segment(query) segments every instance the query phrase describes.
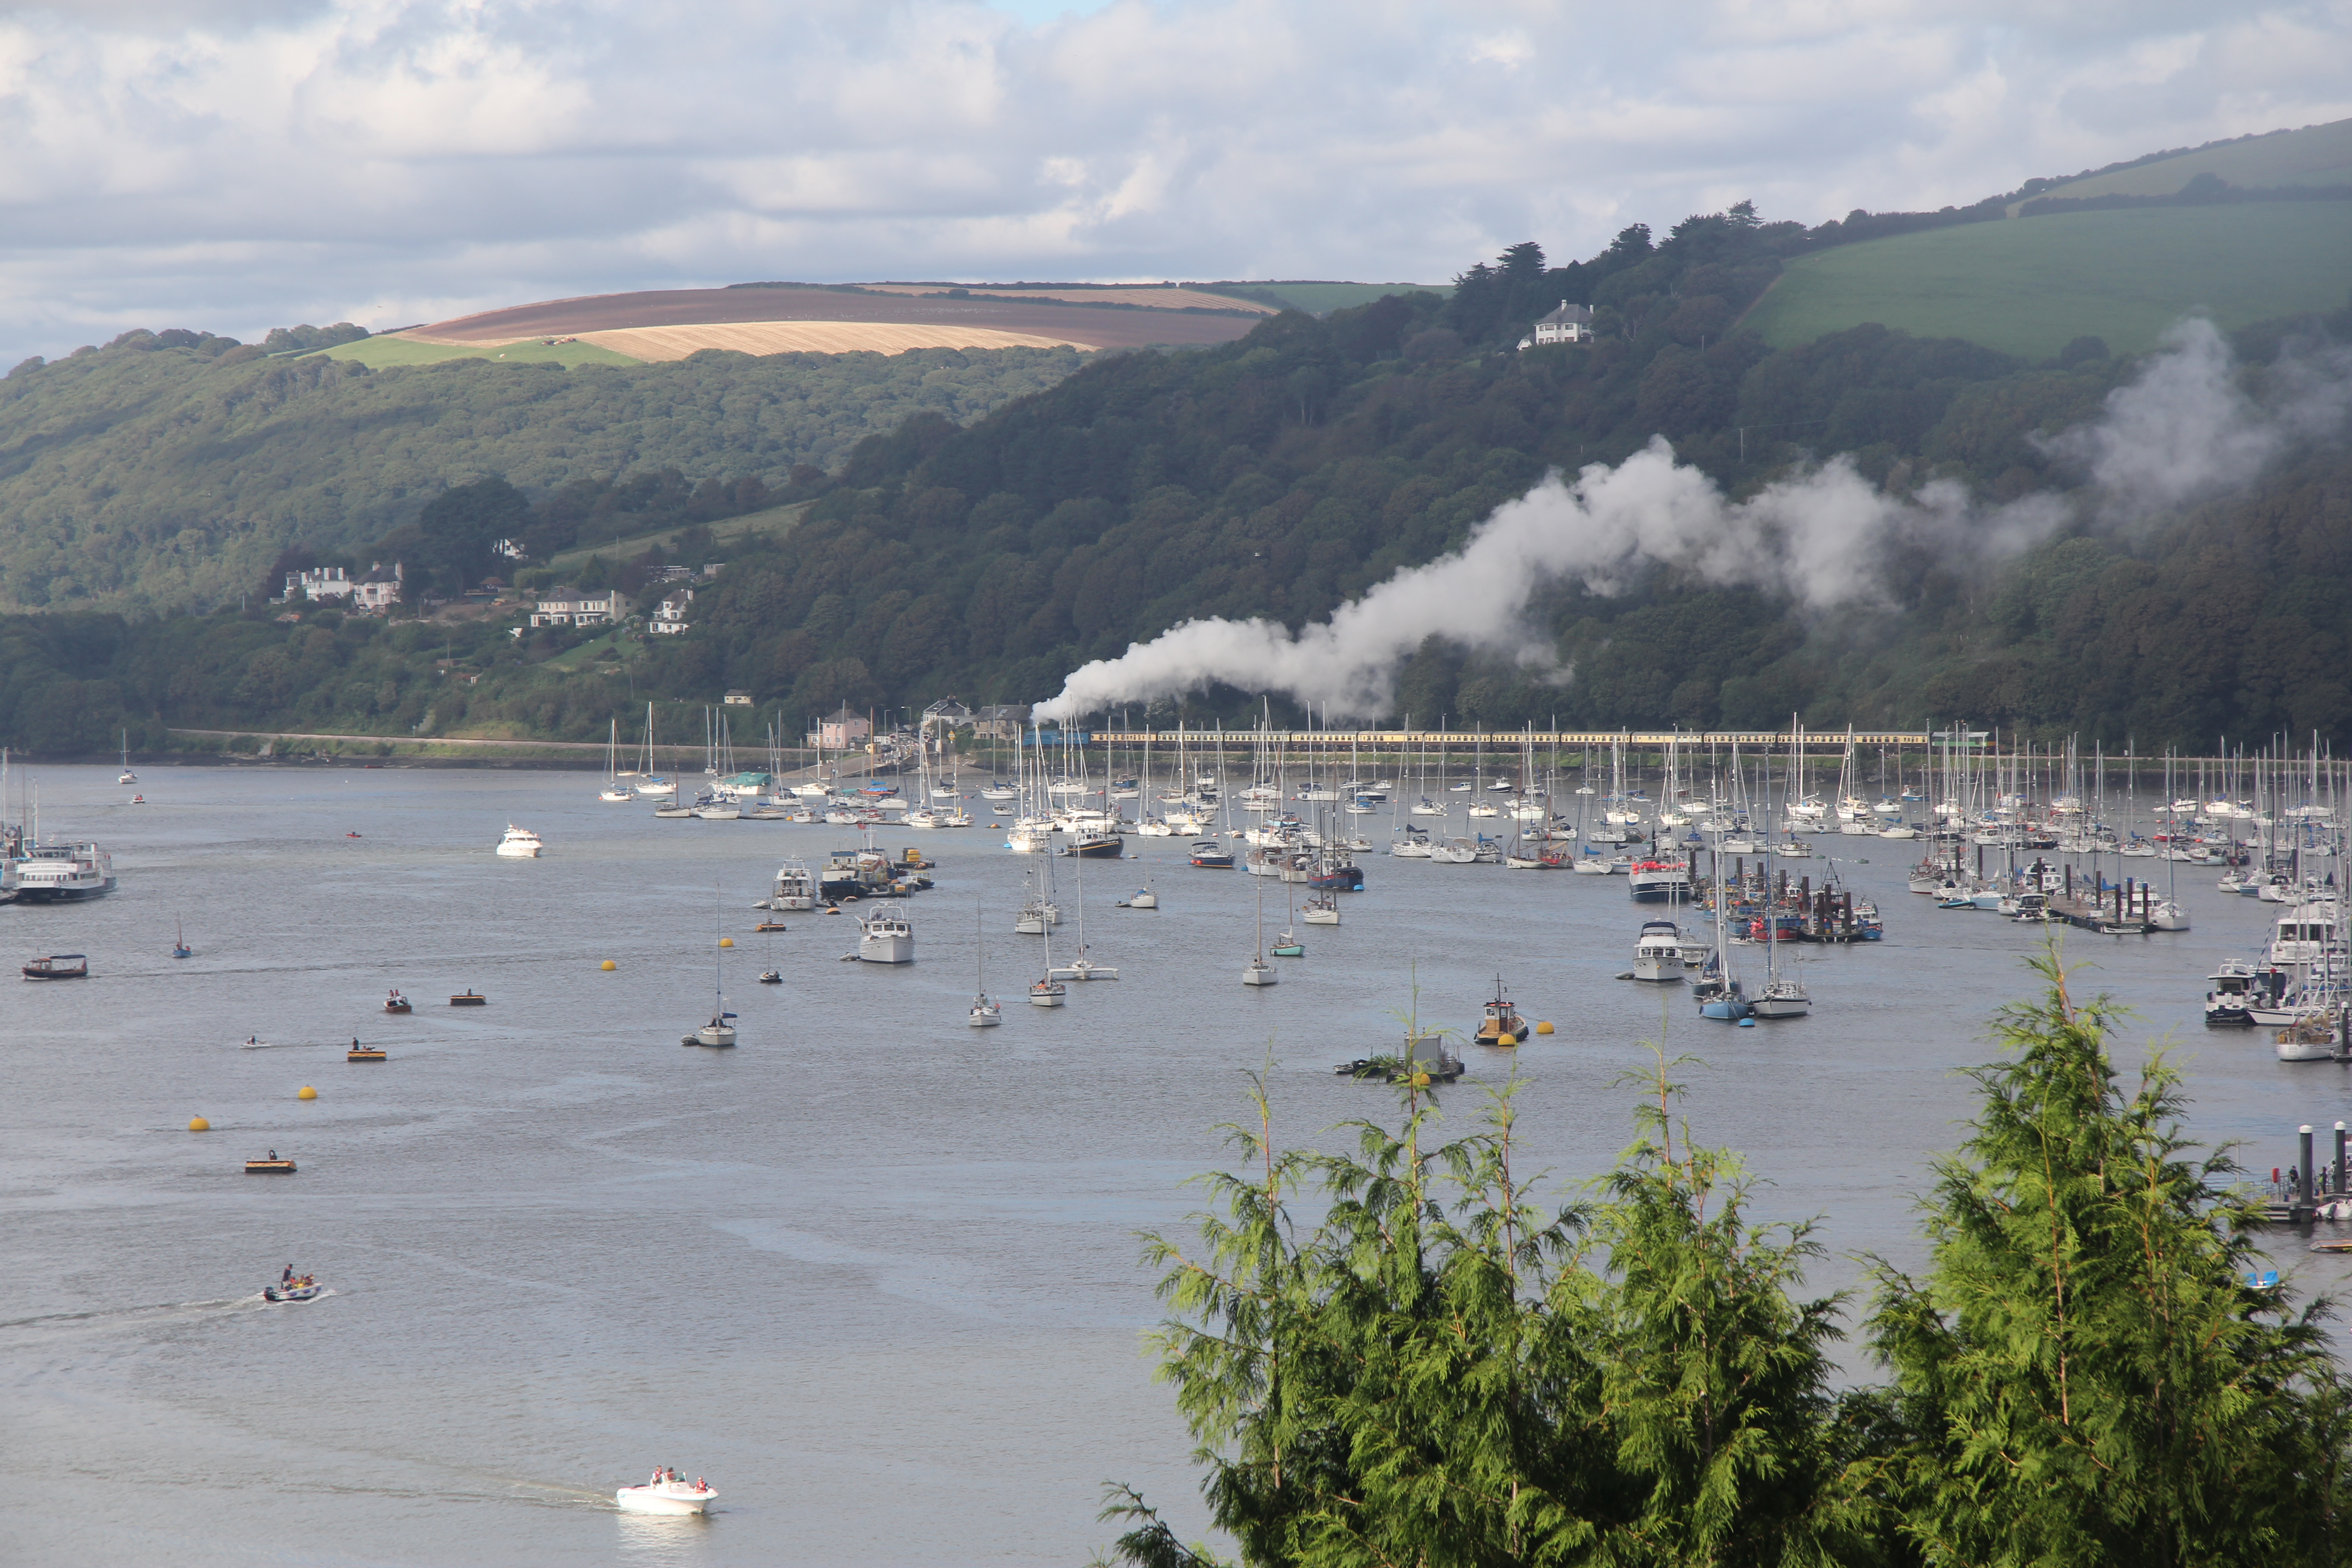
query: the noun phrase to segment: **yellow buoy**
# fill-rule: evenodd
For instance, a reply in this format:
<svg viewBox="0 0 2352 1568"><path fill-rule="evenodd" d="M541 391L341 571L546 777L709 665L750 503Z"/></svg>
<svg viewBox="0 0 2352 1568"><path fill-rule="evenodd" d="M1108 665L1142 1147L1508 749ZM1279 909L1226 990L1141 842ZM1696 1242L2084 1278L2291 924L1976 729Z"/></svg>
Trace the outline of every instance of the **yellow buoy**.
<svg viewBox="0 0 2352 1568"><path fill-rule="evenodd" d="M318 1098L315 1088L309 1086L303 1086L298 1092L298 1099L303 1100L312 1100Z"/></svg>
<svg viewBox="0 0 2352 1568"><path fill-rule="evenodd" d="M209 1121L200 1115L191 1119L188 1124L188 1130L193 1132L201 1132L210 1131Z"/></svg>
<svg viewBox="0 0 2352 1568"><path fill-rule="evenodd" d="M601 970L604 972L612 972L617 970L617 965L615 962L610 959L605 959L600 965Z"/></svg>
<svg viewBox="0 0 2352 1568"><path fill-rule="evenodd" d="M730 948L734 945L731 937L721 937L719 945L722 948Z"/></svg>
<svg viewBox="0 0 2352 1568"><path fill-rule="evenodd" d="M1497 1037L1496 1045L1504 1047L1514 1047L1518 1043L1517 1036L1509 1033L1502 1033Z"/></svg>
<svg viewBox="0 0 2352 1568"><path fill-rule="evenodd" d="M1549 1036L1555 1032L1553 1024L1549 1021L1539 1021L1536 1026L1536 1034Z"/></svg>

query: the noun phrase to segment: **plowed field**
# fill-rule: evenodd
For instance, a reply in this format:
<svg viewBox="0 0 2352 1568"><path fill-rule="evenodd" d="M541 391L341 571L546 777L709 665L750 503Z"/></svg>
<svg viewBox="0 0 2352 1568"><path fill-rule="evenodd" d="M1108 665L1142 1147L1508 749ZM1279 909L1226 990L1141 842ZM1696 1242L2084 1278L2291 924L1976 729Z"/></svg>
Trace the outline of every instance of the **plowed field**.
<svg viewBox="0 0 2352 1568"><path fill-rule="evenodd" d="M1041 300L982 298L946 300L809 289L742 289L648 291L539 302L429 324L400 335L422 342L471 345L502 343L540 337L583 337L625 330L813 323L919 327L965 333L978 331L1048 344L1067 343L1089 349L1220 343L1240 338L1255 324L1249 317L1164 310L1104 310ZM933 336L925 344L961 343L963 338Z"/></svg>
<svg viewBox="0 0 2352 1568"><path fill-rule="evenodd" d="M1193 309L1242 311L1269 315L1276 313L1278 307L1247 300L1179 288L1140 286L1129 288L1015 289L966 285L972 298L1019 300L1053 300L1061 302L1121 304L1157 310ZM944 285L878 283L861 285L867 289L910 296L937 295Z"/></svg>

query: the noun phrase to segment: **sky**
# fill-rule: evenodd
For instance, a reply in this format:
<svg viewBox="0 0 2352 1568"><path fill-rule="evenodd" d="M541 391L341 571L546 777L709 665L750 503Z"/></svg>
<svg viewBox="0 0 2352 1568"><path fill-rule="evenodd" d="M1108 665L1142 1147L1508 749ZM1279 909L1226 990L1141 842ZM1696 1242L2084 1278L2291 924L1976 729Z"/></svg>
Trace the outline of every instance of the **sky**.
<svg viewBox="0 0 2352 1568"><path fill-rule="evenodd" d="M192 327L254 340L272 326L350 320L377 331L535 299L751 280L1329 279L1438 281L1528 237L1559 260L1591 254L1633 221L1657 227L1749 197L1769 219L1941 206L2172 146L2352 117L2352 0L2190 4L2172 0L1746 0L1448 5L1370 0L0 0L0 365L143 328Z"/></svg>

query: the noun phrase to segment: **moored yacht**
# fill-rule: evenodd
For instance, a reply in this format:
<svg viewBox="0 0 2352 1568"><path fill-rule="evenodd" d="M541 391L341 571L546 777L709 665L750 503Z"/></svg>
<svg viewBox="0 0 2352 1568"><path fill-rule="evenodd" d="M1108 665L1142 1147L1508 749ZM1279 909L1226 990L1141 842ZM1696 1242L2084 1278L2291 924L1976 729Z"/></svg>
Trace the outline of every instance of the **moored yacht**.
<svg viewBox="0 0 2352 1568"><path fill-rule="evenodd" d="M861 933L856 956L860 962L887 964L911 963L914 960L914 940L910 922L900 915L879 914L861 921Z"/></svg>
<svg viewBox="0 0 2352 1568"><path fill-rule="evenodd" d="M1644 921L1637 937L1632 977L1645 982L1677 983L1685 979L1684 938L1678 927L1670 921Z"/></svg>
<svg viewBox="0 0 2352 1568"><path fill-rule="evenodd" d="M1632 862L1627 871L1630 896L1637 902L1687 902L1692 895L1690 871L1686 860L1645 858Z"/></svg>
<svg viewBox="0 0 2352 1568"><path fill-rule="evenodd" d="M776 874L769 907L773 911L805 911L814 910L818 890L816 882L805 863L798 858L785 860Z"/></svg>
<svg viewBox="0 0 2352 1568"><path fill-rule="evenodd" d="M542 840L536 832L509 824L495 851L499 856L513 858L538 858L543 847Z"/></svg>

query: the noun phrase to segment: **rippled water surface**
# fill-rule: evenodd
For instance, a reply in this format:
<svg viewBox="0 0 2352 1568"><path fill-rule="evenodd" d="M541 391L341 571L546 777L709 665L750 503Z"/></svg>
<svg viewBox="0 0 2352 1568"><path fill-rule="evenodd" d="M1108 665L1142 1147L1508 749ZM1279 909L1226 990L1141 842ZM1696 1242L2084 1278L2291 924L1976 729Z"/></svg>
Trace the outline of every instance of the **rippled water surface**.
<svg viewBox="0 0 2352 1568"><path fill-rule="evenodd" d="M1093 1519L1105 1479L1138 1484L1189 1534L1201 1525L1184 1433L1139 1344L1157 1314L1136 1233L1181 1225L1253 1068L1271 1057L1277 1116L1300 1142L1393 1100L1328 1068L1392 1042L1417 973L1423 1020L1467 1030L1498 972L1528 1015L1558 1026L1518 1051L1522 1143L1562 1187L1602 1170L1630 1136L1626 1087L1647 1037L1695 1055L1687 1108L1699 1135L1747 1152L1770 1215L1824 1215L1822 1288L1851 1284L1854 1250L1916 1258L1909 1206L1928 1157L1953 1145L1990 1008L2024 989L2032 932L1987 914L1940 913L1901 889L1912 846L1853 839L1843 872L1886 910L1883 945L1801 952L1815 1016L1740 1031L1699 1022L1683 999L1620 980L1640 918L1622 881L1375 858L1339 929L1303 927L1308 951L1267 991L1243 988L1259 880L1182 867L1170 840L1135 840L1154 861L1056 867L1061 897L1120 982L1073 987L1065 1010L1024 1005L1041 945L1008 931L1025 869L988 831L893 834L939 858L938 889L911 902L919 962L901 970L848 963L849 920L794 914L772 939L751 931L779 860L850 844L847 830L760 822L655 821L642 807L602 805L589 774L185 767L147 770L135 808L109 767L41 772L42 827L111 847L121 890L89 906L0 909L16 954L88 951L91 981L3 987L8 1065L0 1188L0 1465L40 1479L41 1506L11 1510L8 1562L135 1563L1077 1563L1114 1532ZM2294 1126L2352 1115L2343 1068L2274 1063L2263 1038L2200 1029L2202 978L2221 958L2249 955L2274 911L2181 870L2191 934L2071 941L2067 953L2138 1012L2125 1057L2169 1032L2190 1075L2200 1135L2252 1140L2247 1164L2284 1163ZM710 1479L723 1497L707 1520L631 1519L609 1497L660 1462ZM719 934L743 1044L725 1054L675 1043L708 1013ZM313 1304L268 1308L255 1292L289 1261L334 1289ZM1003 1027L970 1030L977 914ZM1474 1050L1473 1079L1444 1100L1458 1131L1509 1063ZM536 862L489 853L509 820L545 836ZM274 1147L300 1163L293 1178L246 1177L241 1162ZM1163 898L1156 912L1114 908L1146 875ZM389 1047L381 1066L343 1060L354 1034ZM393 984L419 1003L408 1018L377 1010ZM491 998L479 1012L441 1005L468 985ZM197 956L167 958L177 918Z"/></svg>

